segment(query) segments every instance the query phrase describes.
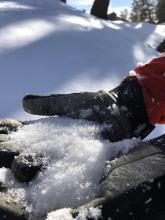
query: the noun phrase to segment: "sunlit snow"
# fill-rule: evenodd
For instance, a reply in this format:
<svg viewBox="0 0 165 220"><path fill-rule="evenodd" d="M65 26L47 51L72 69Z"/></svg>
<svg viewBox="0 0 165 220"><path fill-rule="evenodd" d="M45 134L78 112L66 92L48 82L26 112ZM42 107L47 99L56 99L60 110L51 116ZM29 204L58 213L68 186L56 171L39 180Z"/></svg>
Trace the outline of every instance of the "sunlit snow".
<svg viewBox="0 0 165 220"><path fill-rule="evenodd" d="M11 117L21 120L37 119L37 116L32 116L22 111L22 98L26 93L44 94L70 92L109 90L117 86L126 75L140 62L144 63L158 54L155 49L164 38L165 30L165 25L159 25L140 23L130 23L118 21L114 22L100 20L69 7L57 0L18 0L8 1L0 1L0 42L1 90L0 97L1 109L0 114L1 118ZM35 217L60 208L65 208L77 206L95 197L99 189L100 181L104 172L105 161L112 158L120 152L125 153L140 140L133 139L113 144L100 138L100 126L89 122L56 117L54 118L45 118L34 121L20 129L17 133L12 134L10 141L20 143L25 152L33 152L45 154L48 164L28 186L17 182L10 170L4 168L0 169L0 181L4 182L15 195L27 201L29 209ZM72 219L67 208L60 212L53 212L48 215L48 220L61 218L67 220ZM149 138L164 133L164 126L160 126Z"/></svg>
<svg viewBox="0 0 165 220"><path fill-rule="evenodd" d="M6 169L0 169L0 181L4 182L10 189L13 193L27 201L29 205L32 205L32 213L36 216L61 208L70 207L76 207L95 198L99 189L101 180L104 174L105 161L110 159L120 153L125 153L140 141L136 139L126 140L112 144L107 140L102 140L100 133L103 126L81 120L76 120L65 118L52 117L50 118L41 119L23 127L17 132L10 135L10 142L18 143L23 147L23 151L45 155L48 164L29 185L22 185L15 182L12 173Z"/></svg>

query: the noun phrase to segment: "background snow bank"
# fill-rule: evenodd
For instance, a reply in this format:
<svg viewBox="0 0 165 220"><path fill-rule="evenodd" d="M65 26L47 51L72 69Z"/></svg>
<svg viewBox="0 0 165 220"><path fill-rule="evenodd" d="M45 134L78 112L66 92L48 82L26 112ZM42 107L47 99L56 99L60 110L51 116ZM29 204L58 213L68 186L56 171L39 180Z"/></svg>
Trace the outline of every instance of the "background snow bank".
<svg viewBox="0 0 165 220"><path fill-rule="evenodd" d="M67 93L72 92L88 91L109 90L113 88L136 66L137 62L145 62L157 54L155 50L156 46L164 39L165 33L165 25L157 25L141 23L129 23L104 21L77 11L57 0L15 0L9 1L5 0L0 2L0 61L1 71L0 75L1 81L1 87L0 100L1 106L0 117L12 117L21 120L38 118L25 113L22 109L22 98L26 93L45 94L61 92ZM165 132L163 128L159 133Z"/></svg>
<svg viewBox="0 0 165 220"><path fill-rule="evenodd" d="M105 162L120 153L124 153L137 144L139 140L135 139L114 143L113 144L100 138L100 133L102 126L82 120L74 120L66 118L55 118L50 118L41 119L23 127L16 133L11 134L10 141L16 143L20 144L25 152L44 154L47 158L48 164L46 168L39 172L36 178L28 185L22 185L17 183L12 176L11 172L6 169L0 169L0 181L4 182L10 189L12 193L28 202L28 204L32 206L32 214L35 216L39 216L50 211L66 207L76 207L95 198L99 189L101 180L104 174Z"/></svg>

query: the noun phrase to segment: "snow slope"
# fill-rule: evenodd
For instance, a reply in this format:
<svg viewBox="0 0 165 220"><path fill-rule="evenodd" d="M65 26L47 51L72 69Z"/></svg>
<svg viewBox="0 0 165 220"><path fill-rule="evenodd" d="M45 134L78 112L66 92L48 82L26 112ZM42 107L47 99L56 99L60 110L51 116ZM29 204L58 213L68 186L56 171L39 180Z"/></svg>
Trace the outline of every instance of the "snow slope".
<svg viewBox="0 0 165 220"><path fill-rule="evenodd" d="M16 0L12 1L0 1L0 55L1 77L1 92L0 96L1 110L0 117L6 117L17 116L20 120L20 113L22 108L21 103L22 97L27 93L49 94L53 92L67 92L87 90L94 91L101 89L109 90L119 83L124 76L135 66L137 62L143 62L156 55L155 50L149 46L156 46L161 40L165 32L165 25L159 26L144 24L134 24L118 22L109 22L103 21L82 13L62 4L56 0L47 0L43 1L39 0ZM21 118L29 117L23 113Z"/></svg>
<svg viewBox="0 0 165 220"><path fill-rule="evenodd" d="M154 49L165 36L165 26L161 25L157 26L148 24L136 24L117 22L108 22L101 20L95 18L78 11L57 1L49 0L42 1L38 0L21 0L7 1L0 1L0 45L1 87L0 99L1 107L0 117L12 117L24 120L33 117L28 115L22 111L22 98L26 93L47 94L57 92L92 91L101 90L99 89L109 90L116 86L129 71L131 69L135 67L137 62L144 62L153 56L157 55Z"/></svg>
<svg viewBox="0 0 165 220"><path fill-rule="evenodd" d="M116 86L130 70L134 68L137 62L145 62L149 59L157 55L155 48L164 38L165 34L165 25L155 25L139 23L107 22L82 13L55 0L15 0L13 1L0 1L0 48L1 86L0 100L1 106L0 117L12 117L23 120L38 118L27 114L22 111L22 98L26 93L47 94L57 92L96 91L101 89L109 90ZM12 179L12 175L9 170L4 169L0 169L0 179L8 185L11 191L21 196L25 199L33 206L32 211L36 215L42 211L45 213L54 209L78 205L93 198L97 193L99 185L99 181L104 171L104 166L105 160L116 155L120 151L126 152L129 147L133 147L139 140L132 140L114 144L101 140L98 134L101 128L97 125L90 123L77 120L53 118L46 118L33 122L29 126L25 126L16 133L11 136L11 141L18 142L22 145L24 150L32 152L44 152L48 158L52 161L48 168L39 174L36 180L27 187L20 185ZM164 127L160 127L156 133L164 133ZM60 199L65 195L67 195L61 202ZM52 199L61 203L53 203ZM49 215L49 219L54 218Z"/></svg>

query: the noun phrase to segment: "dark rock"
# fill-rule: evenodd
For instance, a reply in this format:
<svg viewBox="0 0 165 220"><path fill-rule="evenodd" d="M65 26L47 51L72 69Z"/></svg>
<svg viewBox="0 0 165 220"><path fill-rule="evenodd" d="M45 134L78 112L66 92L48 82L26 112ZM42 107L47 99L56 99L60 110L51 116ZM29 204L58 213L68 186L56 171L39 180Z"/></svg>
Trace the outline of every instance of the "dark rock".
<svg viewBox="0 0 165 220"><path fill-rule="evenodd" d="M6 193L0 193L0 220L27 220L27 214L25 210L25 207L20 203L22 202L17 202L12 196Z"/></svg>
<svg viewBox="0 0 165 220"><path fill-rule="evenodd" d="M20 147L19 145L5 142L1 142L3 143L0 143L0 167L4 167L9 168L11 167L11 164L15 156L19 155L20 151Z"/></svg>
<svg viewBox="0 0 165 220"><path fill-rule="evenodd" d="M14 131L18 131L16 130L22 126L22 124L20 121L9 119L1 119L0 122L0 134L7 134Z"/></svg>
<svg viewBox="0 0 165 220"><path fill-rule="evenodd" d="M44 160L43 156L34 154L21 154L13 160L12 164L11 169L15 177L21 182L28 182L34 178L37 173L41 168L43 166L43 162Z"/></svg>
<svg viewBox="0 0 165 220"><path fill-rule="evenodd" d="M113 12L109 14L108 13L107 19L113 21L117 21L118 20L127 22L127 20L117 16L118 15L114 12Z"/></svg>
<svg viewBox="0 0 165 220"><path fill-rule="evenodd" d="M117 14L114 12L110 14L108 14L108 20L110 20L114 21L118 19Z"/></svg>
<svg viewBox="0 0 165 220"><path fill-rule="evenodd" d="M163 40L156 49L157 49L158 52L164 52L165 50L165 40Z"/></svg>
<svg viewBox="0 0 165 220"><path fill-rule="evenodd" d="M73 210L73 216L76 216L81 208L97 207L101 207L102 214L103 220L108 220L108 218L112 218L114 220L120 220L124 219L131 220L143 220L141 219L150 220L161 220L165 219L165 155L165 151L164 147L163 147L149 143L142 143L132 150L126 155L112 161L111 161L108 174L106 178L102 183L99 195L98 193L98 198L81 207L77 209Z"/></svg>
<svg viewBox="0 0 165 220"><path fill-rule="evenodd" d="M1 182L0 183L0 192L6 192L7 191L7 187Z"/></svg>

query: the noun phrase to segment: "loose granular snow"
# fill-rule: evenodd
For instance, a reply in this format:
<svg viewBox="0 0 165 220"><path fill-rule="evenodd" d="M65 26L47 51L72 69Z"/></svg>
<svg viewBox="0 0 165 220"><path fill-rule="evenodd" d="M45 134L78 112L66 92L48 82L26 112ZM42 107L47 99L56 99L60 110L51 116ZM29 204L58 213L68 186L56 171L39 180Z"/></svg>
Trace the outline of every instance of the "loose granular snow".
<svg viewBox="0 0 165 220"><path fill-rule="evenodd" d="M73 220L72 216L70 212L71 212L71 209L63 208L65 209L62 209L49 213L46 219L47 220Z"/></svg>
<svg viewBox="0 0 165 220"><path fill-rule="evenodd" d="M107 140L101 140L100 133L102 126L89 122L81 120L74 120L66 118L50 117L31 122L10 135L10 142L16 143L20 144L25 152L43 154L47 157L48 164L46 168L39 172L35 179L28 184L18 184L7 169L0 169L0 181L4 182L9 187L9 191L20 197L26 201L31 209L31 219L34 219L39 216L44 215L54 210L69 207L76 207L95 198L99 189L101 179L104 174L105 161L109 160L120 152L126 152L137 143L137 139L126 140L112 144ZM6 175L7 178L3 177Z"/></svg>
<svg viewBox="0 0 165 220"><path fill-rule="evenodd" d="M77 217L75 218L72 217L71 213L71 209L62 209L49 213L46 220L86 220L90 218L95 219L93 220L98 220L101 216L101 210L98 208L94 208L92 207L88 209L87 208L83 209L81 209Z"/></svg>

